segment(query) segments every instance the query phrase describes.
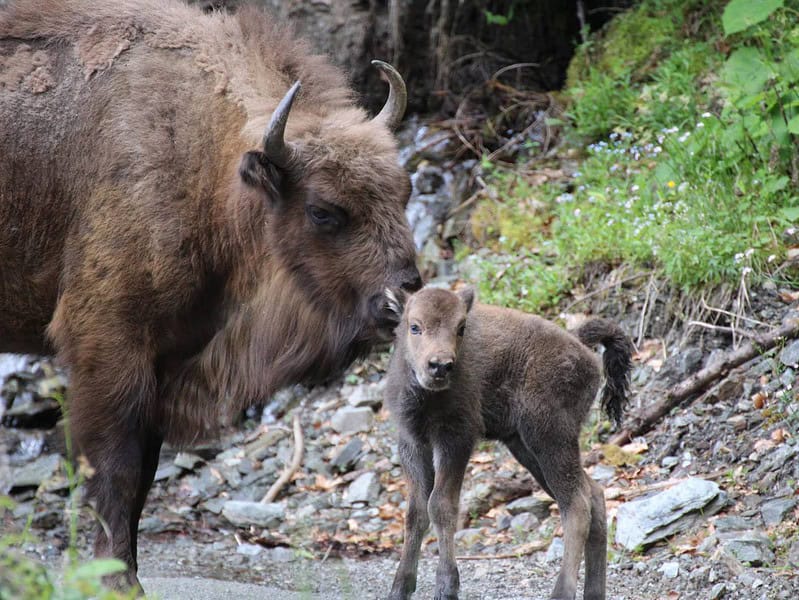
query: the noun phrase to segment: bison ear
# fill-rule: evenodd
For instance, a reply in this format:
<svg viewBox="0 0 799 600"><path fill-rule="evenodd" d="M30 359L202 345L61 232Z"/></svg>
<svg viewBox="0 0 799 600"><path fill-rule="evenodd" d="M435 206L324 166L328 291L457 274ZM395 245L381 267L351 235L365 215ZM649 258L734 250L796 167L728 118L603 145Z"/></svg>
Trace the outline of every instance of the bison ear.
<svg viewBox="0 0 799 600"><path fill-rule="evenodd" d="M397 317L401 318L409 295L401 288L394 290L387 288L384 293L387 301L387 306L389 310L395 313Z"/></svg>
<svg viewBox="0 0 799 600"><path fill-rule="evenodd" d="M248 186L262 190L273 200L275 200L280 197L280 189L282 180L282 176L278 167L268 159L264 153L259 151L248 151L242 157L239 167L239 174L243 182Z"/></svg>
<svg viewBox="0 0 799 600"><path fill-rule="evenodd" d="M475 291L473 287L467 286L456 293L466 306L467 313L470 311L473 305L475 297Z"/></svg>

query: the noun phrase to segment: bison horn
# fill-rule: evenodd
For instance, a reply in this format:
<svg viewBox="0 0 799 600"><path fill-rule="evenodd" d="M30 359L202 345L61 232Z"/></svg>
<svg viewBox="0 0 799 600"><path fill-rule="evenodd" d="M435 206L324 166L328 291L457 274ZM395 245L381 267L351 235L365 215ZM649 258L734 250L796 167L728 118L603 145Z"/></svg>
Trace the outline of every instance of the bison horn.
<svg viewBox="0 0 799 600"><path fill-rule="evenodd" d="M284 96L273 113L264 135L263 141L264 153L269 160L278 167L286 168L292 160L294 149L284 141L284 134L287 121L294 99L301 87L301 83L297 81Z"/></svg>
<svg viewBox="0 0 799 600"><path fill-rule="evenodd" d="M388 99L379 113L373 120L382 123L391 130L395 130L403 118L407 102L407 93L405 84L402 77L396 69L388 63L378 60L372 60L372 65L376 66L387 78L390 88Z"/></svg>

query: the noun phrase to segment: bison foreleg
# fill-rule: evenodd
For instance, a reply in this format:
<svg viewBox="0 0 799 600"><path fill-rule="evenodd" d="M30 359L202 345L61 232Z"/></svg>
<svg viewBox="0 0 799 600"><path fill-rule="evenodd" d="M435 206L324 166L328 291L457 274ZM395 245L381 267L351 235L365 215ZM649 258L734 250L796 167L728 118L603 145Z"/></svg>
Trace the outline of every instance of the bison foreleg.
<svg viewBox="0 0 799 600"><path fill-rule="evenodd" d="M429 447L401 438L399 442L399 454L408 484L408 507L405 524L405 535L400 563L394 579L389 598L391 600L407 600L416 588L418 562L422 540L429 526L428 502L433 486L434 477L432 453Z"/></svg>
<svg viewBox="0 0 799 600"><path fill-rule="evenodd" d="M128 568L124 574L111 579L108 583L118 588L137 586L137 537L138 521L157 466L161 442L161 437L143 425L141 411L143 400L140 392L123 398L102 396L96 386L86 386L80 372L73 379L72 393L68 405L72 436L78 452L86 458L90 469L86 492L93 505L99 522L94 547L96 557L112 557L122 560Z"/></svg>
<svg viewBox="0 0 799 600"><path fill-rule="evenodd" d="M439 561L436 577L435 600L454 600L458 598L459 584L459 574L455 559L455 548L454 535L457 527L460 493L465 472L473 447L473 441L452 436L452 438L433 440L435 477L433 490L428 503L429 515L435 527L439 542Z"/></svg>

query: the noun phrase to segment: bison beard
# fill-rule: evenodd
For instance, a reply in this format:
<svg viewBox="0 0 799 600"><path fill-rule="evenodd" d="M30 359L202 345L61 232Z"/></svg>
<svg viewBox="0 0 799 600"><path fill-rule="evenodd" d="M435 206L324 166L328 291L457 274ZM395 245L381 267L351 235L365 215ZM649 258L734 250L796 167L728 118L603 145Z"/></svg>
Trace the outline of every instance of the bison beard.
<svg viewBox="0 0 799 600"><path fill-rule="evenodd" d="M71 372L67 407L74 442L95 470L87 485L101 521L94 552L126 561L130 568L121 584L136 584L136 544L138 521L157 466L162 441L184 445L214 434L229 415L291 383L321 381L343 368L394 325L380 300L385 287L417 289L421 283L404 211L410 188L391 131L401 119L405 104L404 82L390 66L379 63L391 86L385 108L372 120L355 105L341 73L255 9L243 8L236 16L208 15L179 3L160 0L18 0L0 14L0 351L43 353L54 351Z"/></svg>

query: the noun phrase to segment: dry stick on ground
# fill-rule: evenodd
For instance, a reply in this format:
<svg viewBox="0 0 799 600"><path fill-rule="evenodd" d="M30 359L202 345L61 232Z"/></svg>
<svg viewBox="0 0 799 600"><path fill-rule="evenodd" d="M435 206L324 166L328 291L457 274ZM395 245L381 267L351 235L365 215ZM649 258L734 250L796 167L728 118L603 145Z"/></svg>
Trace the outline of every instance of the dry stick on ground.
<svg viewBox="0 0 799 600"><path fill-rule="evenodd" d="M261 503L269 503L273 502L281 490L290 480L299 467L302 461L304 449L304 442L300 419L299 410L293 414L294 450L291 462L275 482L270 488L261 501Z"/></svg>
<svg viewBox="0 0 799 600"><path fill-rule="evenodd" d="M621 445L635 437L648 431L664 416L677 406L691 399L708 387L711 383L724 376L732 369L754 358L759 354L771 349L784 340L799 337L799 320L792 320L770 334L757 337L729 355L721 362L702 369L673 388L664 399L649 407L631 420L631 424L608 440L610 444Z"/></svg>
<svg viewBox="0 0 799 600"><path fill-rule="evenodd" d="M532 554L546 549L550 546L548 543L541 541L539 542L529 544L519 551L514 553L477 555L462 555L456 556L457 560L481 560L504 559L511 559Z"/></svg>

